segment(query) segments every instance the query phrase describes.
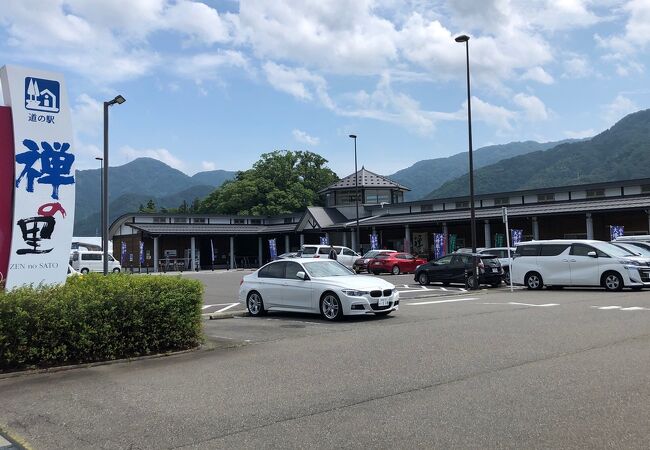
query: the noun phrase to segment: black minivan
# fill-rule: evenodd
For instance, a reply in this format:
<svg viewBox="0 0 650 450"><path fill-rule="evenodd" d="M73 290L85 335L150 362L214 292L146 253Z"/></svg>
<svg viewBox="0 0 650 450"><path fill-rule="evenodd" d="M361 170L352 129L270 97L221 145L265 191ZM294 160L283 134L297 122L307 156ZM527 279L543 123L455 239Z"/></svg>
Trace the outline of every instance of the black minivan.
<svg viewBox="0 0 650 450"><path fill-rule="evenodd" d="M418 266L415 272L415 280L422 285L427 285L432 282L440 282L445 286L451 283L460 283L472 286L472 256L478 257L479 275L479 284L488 284L496 288L501 284L504 273L497 256L493 255L465 253L455 253L440 258L422 265Z"/></svg>

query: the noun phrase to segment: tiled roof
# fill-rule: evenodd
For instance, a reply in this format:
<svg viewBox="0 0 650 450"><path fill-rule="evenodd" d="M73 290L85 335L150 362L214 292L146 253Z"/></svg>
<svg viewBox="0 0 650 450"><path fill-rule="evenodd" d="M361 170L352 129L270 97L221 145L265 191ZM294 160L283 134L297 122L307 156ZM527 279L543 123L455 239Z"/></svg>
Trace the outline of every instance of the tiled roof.
<svg viewBox="0 0 650 450"><path fill-rule="evenodd" d="M531 216L541 216L551 214L567 214L579 212L591 212L639 208L650 208L650 197L640 197L618 198L575 202L575 201L557 203L522 205L508 205L508 216L512 217ZM391 225L449 221L470 219L470 209L441 211L422 213L391 215L385 215L364 221L363 226L384 225ZM475 208L476 219L500 218L502 214L501 206L492 208Z"/></svg>
<svg viewBox="0 0 650 450"><path fill-rule="evenodd" d="M240 235L247 234L251 235L293 232L297 224L261 225L196 224L164 224L142 223L125 223L130 227L147 232L154 235Z"/></svg>
<svg viewBox="0 0 650 450"><path fill-rule="evenodd" d="M385 177L372 172L363 167L356 174L358 178L358 186L361 188L396 188L402 190L410 191L410 189ZM323 193L330 190L355 188L355 173L341 179L337 182L318 192Z"/></svg>

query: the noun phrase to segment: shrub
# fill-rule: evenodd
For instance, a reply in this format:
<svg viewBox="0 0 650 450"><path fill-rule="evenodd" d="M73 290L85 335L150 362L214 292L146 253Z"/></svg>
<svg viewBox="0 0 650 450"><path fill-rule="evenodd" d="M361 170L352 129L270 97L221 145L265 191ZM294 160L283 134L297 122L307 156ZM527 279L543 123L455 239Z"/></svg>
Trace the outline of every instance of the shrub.
<svg viewBox="0 0 650 450"><path fill-rule="evenodd" d="M146 276L90 274L82 277L71 277L64 285L54 286L24 287L0 294L0 370L4 371L36 366L40 367L117 359L191 348L200 344L202 338L201 325L202 286L199 281L165 276Z"/></svg>

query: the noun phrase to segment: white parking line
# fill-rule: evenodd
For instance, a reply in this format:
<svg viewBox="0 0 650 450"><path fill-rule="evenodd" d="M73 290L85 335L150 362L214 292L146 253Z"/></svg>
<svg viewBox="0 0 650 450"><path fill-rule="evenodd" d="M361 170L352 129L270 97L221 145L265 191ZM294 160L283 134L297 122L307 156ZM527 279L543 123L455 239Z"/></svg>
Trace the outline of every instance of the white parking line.
<svg viewBox="0 0 650 450"><path fill-rule="evenodd" d="M211 304L202 306L202 310L204 310L212 307L219 306L227 305L231 305L231 303L222 303L218 304Z"/></svg>
<svg viewBox="0 0 650 450"><path fill-rule="evenodd" d="M519 305L523 306L540 307L545 307L558 306L561 304L548 303L550 304L533 304L514 302L501 302L499 303L482 303L485 305Z"/></svg>
<svg viewBox="0 0 650 450"><path fill-rule="evenodd" d="M215 311L216 313L223 312L240 304L241 303L233 303L228 306L219 310Z"/></svg>
<svg viewBox="0 0 650 450"><path fill-rule="evenodd" d="M425 305L434 304L445 303L456 302L469 301L478 300L478 298L462 298L458 299L454 299L442 300L434 301L420 302L412 303L408 302L402 304L404 305Z"/></svg>

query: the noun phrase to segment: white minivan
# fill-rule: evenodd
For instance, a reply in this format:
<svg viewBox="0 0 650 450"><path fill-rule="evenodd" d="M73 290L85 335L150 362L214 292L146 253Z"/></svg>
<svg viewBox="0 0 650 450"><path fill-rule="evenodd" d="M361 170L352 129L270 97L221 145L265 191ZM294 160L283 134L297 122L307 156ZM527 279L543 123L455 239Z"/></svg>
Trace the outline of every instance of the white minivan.
<svg viewBox="0 0 650 450"><path fill-rule="evenodd" d="M517 245L511 269L511 274L514 284L523 285L530 289L541 289L544 285L553 287L574 286L601 286L610 291L620 291L624 286L637 290L650 286L650 266L647 261L623 249L606 242L594 240L547 240L526 242Z"/></svg>
<svg viewBox="0 0 650 450"><path fill-rule="evenodd" d="M92 251L78 250L71 253L71 264L74 269L84 274L91 272L103 272L103 251ZM118 273L122 270L120 263L115 260L112 255L108 254L108 270L111 272Z"/></svg>
<svg viewBox="0 0 650 450"><path fill-rule="evenodd" d="M352 270L355 261L361 257L361 256L348 247L338 246L333 246L333 247L337 254L337 261ZM306 244L302 246L302 251L301 256L304 258L321 258L325 259L329 257L330 245L312 245Z"/></svg>

